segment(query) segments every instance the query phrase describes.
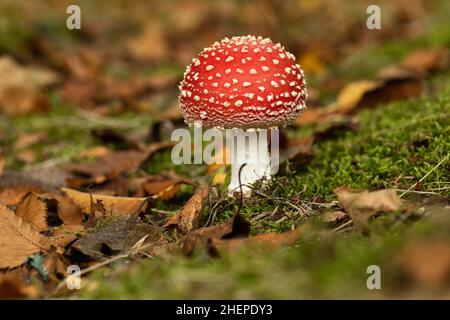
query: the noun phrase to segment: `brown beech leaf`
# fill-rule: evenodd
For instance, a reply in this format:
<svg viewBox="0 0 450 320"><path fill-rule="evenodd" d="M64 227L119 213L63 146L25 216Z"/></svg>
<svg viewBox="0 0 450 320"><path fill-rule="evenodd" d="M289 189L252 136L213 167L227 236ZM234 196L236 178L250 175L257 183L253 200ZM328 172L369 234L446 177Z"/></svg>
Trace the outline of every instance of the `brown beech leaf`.
<svg viewBox="0 0 450 320"><path fill-rule="evenodd" d="M24 163L29 164L34 163L36 160L37 154L36 156L36 151L33 149L26 149L19 151L16 156L18 160Z"/></svg>
<svg viewBox="0 0 450 320"><path fill-rule="evenodd" d="M56 250L53 247L45 256L44 264L43 262L42 266L49 272L49 284L53 284L55 285L59 283L60 279L65 278L67 274L67 267L69 264L61 253Z"/></svg>
<svg viewBox="0 0 450 320"><path fill-rule="evenodd" d="M31 87L42 87L52 85L59 81L59 76L54 72L48 69L38 67L28 66L23 66L17 63L13 58L6 56L2 56L0 59L0 74L8 75L8 77L2 77L0 80L0 92L5 88L14 85L19 85Z"/></svg>
<svg viewBox="0 0 450 320"><path fill-rule="evenodd" d="M78 164L73 164L68 166L67 169L75 173L85 174L91 178L94 183L98 184L102 183L119 175L124 172L135 170L145 161L156 152L172 145L172 143L154 143L147 146L145 150L127 150L110 153L100 159Z"/></svg>
<svg viewBox="0 0 450 320"><path fill-rule="evenodd" d="M85 150L81 151L80 154L81 157L95 157L99 158L107 156L111 151L110 149L104 146L98 146Z"/></svg>
<svg viewBox="0 0 450 320"><path fill-rule="evenodd" d="M441 47L436 47L431 49L420 49L412 52L405 57L400 64L400 67L410 70L414 71L420 74L425 74L436 71L445 69L448 65L449 61L449 52L447 48Z"/></svg>
<svg viewBox="0 0 450 320"><path fill-rule="evenodd" d="M43 94L37 89L33 88L17 86L11 86L4 89L0 97L0 110L7 114L11 115L15 115L31 113L36 112L46 112L49 108L49 103L47 97Z"/></svg>
<svg viewBox="0 0 450 320"><path fill-rule="evenodd" d="M233 218L226 222L220 225L201 228L194 231L187 235L184 240L183 245L183 251L187 256L193 253L199 242L206 243L207 240L212 238L217 239L229 239L241 237L247 237L250 233L250 222L240 215L238 214L233 217Z"/></svg>
<svg viewBox="0 0 450 320"><path fill-rule="evenodd" d="M53 84L59 81L58 74L46 69L19 65L18 63L9 56L0 57L0 74L9 76L0 78L0 110L8 114L23 114L31 112L39 112L48 110L48 100L45 95L41 92L40 88Z"/></svg>
<svg viewBox="0 0 450 320"><path fill-rule="evenodd" d="M203 210L204 206L209 194L209 186L199 186L192 197L188 201L176 214L171 217L165 225L166 228L171 228L175 227L183 233L186 234L198 228L198 226Z"/></svg>
<svg viewBox="0 0 450 320"><path fill-rule="evenodd" d="M22 220L22 218L18 216L4 205L0 203L0 253L0 269L13 268L18 266L24 263L27 256L34 254L40 251L47 251L52 244L51 240L43 236L32 228L31 225Z"/></svg>
<svg viewBox="0 0 450 320"><path fill-rule="evenodd" d="M71 253L78 251L95 260L109 257L118 254L122 251L133 247L138 243L145 237L144 242L149 243L160 241L162 228L157 227L143 222L136 215L118 217L107 224L98 228L97 230L82 237L73 244L70 249Z"/></svg>
<svg viewBox="0 0 450 320"><path fill-rule="evenodd" d="M94 104L95 96L97 89L97 84L91 81L70 80L65 82L59 89L59 93L64 101L68 103L85 106L91 106Z"/></svg>
<svg viewBox="0 0 450 320"><path fill-rule="evenodd" d="M295 166L299 167L307 163L314 158L314 149L313 147L314 137L303 137L301 138L295 138L287 140L285 145L280 152L280 163L290 160L293 164Z"/></svg>
<svg viewBox="0 0 450 320"><path fill-rule="evenodd" d="M299 126L310 124L316 124L321 122L327 114L327 111L325 107L309 107L309 108L302 112L294 122L294 125Z"/></svg>
<svg viewBox="0 0 450 320"><path fill-rule="evenodd" d="M72 201L70 197L62 194L51 193L53 194L45 194L41 197L46 200L48 204L53 204L55 207L55 211L58 217L64 224L68 226L77 225L81 225L83 221L84 215L79 206L78 206Z"/></svg>
<svg viewBox="0 0 450 320"><path fill-rule="evenodd" d="M297 242L303 234L303 228L298 227L294 230L282 233L270 233L262 234L245 238L229 239L215 239L213 238L209 240L208 251L212 256L218 256L222 253L227 252L233 252L245 248L251 248L255 250L268 251L272 251L282 247L290 246Z"/></svg>
<svg viewBox="0 0 450 320"><path fill-rule="evenodd" d="M49 231L51 232L50 237L55 244L59 246L64 248L65 247L70 243L77 239L80 235L80 234L84 232L85 229L83 225L67 225L63 224L61 225L53 228Z"/></svg>
<svg viewBox="0 0 450 320"><path fill-rule="evenodd" d="M361 231L367 231L369 219L381 212L392 212L400 209L402 205L402 201L398 196L395 190L388 189L371 192L358 190L354 190L343 187L339 187L334 190L335 195L336 194L340 204L353 220L355 227Z"/></svg>
<svg viewBox="0 0 450 320"><path fill-rule="evenodd" d="M8 188L0 191L0 202L1 202L7 205L16 205L20 203L23 199L30 191L28 188L16 188L12 189Z"/></svg>
<svg viewBox="0 0 450 320"><path fill-rule="evenodd" d="M182 184L194 185L194 183L189 179L185 177L179 176L172 172L166 174L158 174L153 176L147 177L141 182L139 187L135 196L152 196L159 199L164 200L168 200L174 197L176 193L180 190Z"/></svg>
<svg viewBox="0 0 450 320"><path fill-rule="evenodd" d="M331 225L335 224L340 221L344 219L349 216L344 212L342 211L332 211L324 213L322 221L328 224L332 224Z"/></svg>
<svg viewBox="0 0 450 320"><path fill-rule="evenodd" d="M17 140L14 145L14 148L18 150L27 148L35 145L38 143L42 143L48 136L47 132L43 131L36 131L38 132L25 133L20 136Z"/></svg>
<svg viewBox="0 0 450 320"><path fill-rule="evenodd" d="M332 108L333 111L338 111L342 114L348 113L358 106L360 102L367 93L378 88L379 84L378 82L369 80L358 80L360 81L355 81L348 84L339 92L336 103Z"/></svg>
<svg viewBox="0 0 450 320"><path fill-rule="evenodd" d="M394 101L401 101L420 96L424 88L424 83L422 79L411 76L403 76L401 77L393 77L382 80L378 87L372 90L367 91L361 98L355 108L364 107L371 107Z"/></svg>
<svg viewBox="0 0 450 320"><path fill-rule="evenodd" d="M44 201L36 195L32 193L29 193L16 208L15 213L25 222L29 223L33 229L39 232L48 230L47 221L47 207Z"/></svg>
<svg viewBox="0 0 450 320"><path fill-rule="evenodd" d="M94 203L100 200L107 213L113 215L128 215L136 213L142 206L142 210L146 211L149 207L149 205L145 198L117 197L104 195L92 194L87 193L67 188L62 188L62 190L75 204L79 206L84 213L91 213L91 196Z"/></svg>
<svg viewBox="0 0 450 320"><path fill-rule="evenodd" d="M420 96L424 87L424 81L412 72L400 72L395 71L380 75L380 80L360 80L350 83L343 88L340 92L335 103L325 107L308 109L300 115L293 123L299 126L307 124L324 124L332 122L340 121L344 115L352 114L358 109L362 107L372 107L393 101L404 100L411 98Z"/></svg>
<svg viewBox="0 0 450 320"><path fill-rule="evenodd" d="M29 192L32 192L38 195L45 193L57 193L58 189L51 185L40 180L32 178L27 174L23 173L9 172L5 172L0 180L0 201L7 205L18 205Z"/></svg>
<svg viewBox="0 0 450 320"><path fill-rule="evenodd" d="M168 55L168 44L164 34L164 29L160 23L149 19L149 21L140 35L130 40L127 45L128 50L131 55L138 60L148 61L149 60L160 60L164 58Z"/></svg>
<svg viewBox="0 0 450 320"><path fill-rule="evenodd" d="M419 284L432 288L448 287L447 286L450 279L450 245L448 239L430 239L412 240L404 246L396 258L396 261L404 272L412 279Z"/></svg>

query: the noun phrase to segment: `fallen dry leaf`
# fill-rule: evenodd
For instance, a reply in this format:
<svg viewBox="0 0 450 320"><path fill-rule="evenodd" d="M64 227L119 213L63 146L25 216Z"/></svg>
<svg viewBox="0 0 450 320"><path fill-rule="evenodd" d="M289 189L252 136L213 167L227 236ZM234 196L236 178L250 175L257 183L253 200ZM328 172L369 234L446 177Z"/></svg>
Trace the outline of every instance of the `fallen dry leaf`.
<svg viewBox="0 0 450 320"><path fill-rule="evenodd" d="M16 208L15 212L23 221L28 223L34 230L39 232L48 230L47 221L47 207L43 200L33 193L29 193Z"/></svg>
<svg viewBox="0 0 450 320"><path fill-rule="evenodd" d="M95 260L109 257L118 254L123 251L131 248L143 238L145 237L145 243L157 242L161 237L161 228L142 222L139 217L133 215L118 217L104 226L100 227L95 231L88 234L75 242L70 249L71 252L78 251L87 256Z"/></svg>
<svg viewBox="0 0 450 320"><path fill-rule="evenodd" d="M394 101L404 100L420 96L424 88L424 81L416 75L410 72L405 72L396 68L396 69L379 75L380 80L361 80L349 83L340 92L335 103L322 108L311 108L300 114L293 124L299 126L307 124L324 124L340 120L345 115L351 114L361 107L372 107L377 105Z"/></svg>
<svg viewBox="0 0 450 320"><path fill-rule="evenodd" d="M193 253L199 242L206 243L207 240L212 238L217 239L229 239L241 237L247 237L250 233L250 222L240 215L238 214L233 217L233 218L226 222L220 225L201 228L196 230L192 232L186 236L183 242L183 254L189 255Z"/></svg>
<svg viewBox="0 0 450 320"><path fill-rule="evenodd" d="M314 149L313 147L314 137L303 137L301 138L296 138L288 139L283 147L280 152L280 163L283 163L288 160L292 162L294 166L299 167L305 164L311 160L314 156Z"/></svg>
<svg viewBox="0 0 450 320"><path fill-rule="evenodd" d="M36 156L36 151L32 149L25 149L23 150L18 152L16 156L18 160L27 164L34 163L36 160L37 154Z"/></svg>
<svg viewBox="0 0 450 320"><path fill-rule="evenodd" d="M144 61L153 60L160 60L166 58L168 54L168 44L164 34L164 30L160 23L156 22L150 19L148 23L144 28L143 32L136 37L132 39L127 45L129 52L135 59Z"/></svg>
<svg viewBox="0 0 450 320"><path fill-rule="evenodd" d="M262 234L245 238L229 239L230 240L222 239L215 239L213 238L209 240L208 251L212 256L218 256L222 253L227 252L233 252L245 248L251 248L252 250L271 251L275 250L279 248L292 245L299 240L303 233L303 228L298 227L294 230L282 233L270 233Z"/></svg>
<svg viewBox="0 0 450 320"><path fill-rule="evenodd" d="M326 212L323 216L323 222L327 223L328 224L335 224L340 221L344 219L349 216L344 212L342 211L329 211L331 212Z"/></svg>
<svg viewBox="0 0 450 320"><path fill-rule="evenodd" d="M69 264L61 253L57 252L54 247L45 255L45 259L42 265L44 269L48 271L49 276L46 285L52 287L60 281L59 279L65 278L67 274L67 268Z"/></svg>
<svg viewBox="0 0 450 320"><path fill-rule="evenodd" d="M22 134L17 140L14 145L15 149L19 150L22 149L28 148L37 144L38 143L42 143L48 136L47 132L43 131L35 131L37 132L26 133Z"/></svg>
<svg viewBox="0 0 450 320"><path fill-rule="evenodd" d="M0 107L2 111L6 114L13 115L26 114L36 112L44 112L49 110L49 104L47 98L39 91L35 88L24 87L18 86L9 86L2 91L0 97Z"/></svg>
<svg viewBox="0 0 450 320"><path fill-rule="evenodd" d="M433 288L448 288L448 284L450 280L450 247L448 239L433 239L431 240L413 240L405 245L397 257L396 261L409 277L421 285Z"/></svg>
<svg viewBox="0 0 450 320"><path fill-rule="evenodd" d="M172 146L172 143L156 143L148 145L144 151L136 150L132 150L120 151L108 154L101 159L78 164L73 164L68 166L67 169L75 173L85 174L91 178L94 183L99 184L118 176L123 172L135 170L145 161L149 158L156 152L162 149Z"/></svg>
<svg viewBox="0 0 450 320"><path fill-rule="evenodd" d="M85 150L81 151L80 154L81 157L90 157L95 158L93 157L99 158L107 156L111 151L110 149L104 146L98 146Z"/></svg>
<svg viewBox="0 0 450 320"><path fill-rule="evenodd" d="M0 78L0 93L6 88L12 86L42 87L56 84L59 80L59 75L51 70L36 67L24 66L19 65L13 58L6 56L2 56L0 59L0 74L9 75L5 77Z"/></svg>
<svg viewBox="0 0 450 320"><path fill-rule="evenodd" d="M72 226L81 225L83 221L84 215L79 206L76 205L68 196L61 194L52 193L50 194L45 194L41 196L49 203L54 205L59 219L61 219L63 223L67 226Z"/></svg>
<svg viewBox="0 0 450 320"><path fill-rule="evenodd" d="M176 214L171 217L165 225L166 228L171 228L175 227L183 233L186 234L198 228L198 224L200 220L206 200L209 195L209 187L205 186L199 186L194 194L182 208Z"/></svg>
<svg viewBox="0 0 450 320"><path fill-rule="evenodd" d="M316 75L321 73L325 71L326 67L321 60L320 56L319 58L319 53L317 49L311 49L302 54L299 58L298 61L299 64L306 73L307 74L311 74Z"/></svg>
<svg viewBox="0 0 450 320"><path fill-rule="evenodd" d="M86 193L71 189L67 188L62 188L62 190L76 205L80 207L83 212L87 214L91 212L91 196L94 203L100 200L107 213L111 215L128 215L136 213L138 210L140 208L145 211L149 208L149 203L145 201L147 198L116 197L112 196L94 194Z"/></svg>
<svg viewBox="0 0 450 320"><path fill-rule="evenodd" d="M73 80L64 83L59 89L59 93L62 99L67 103L83 106L85 107L94 105L95 95L98 89L98 85L93 82L84 82Z"/></svg>
<svg viewBox="0 0 450 320"><path fill-rule="evenodd" d="M176 193L180 190L182 184L194 185L194 183L189 179L185 177L179 176L172 172L167 173L169 174L160 174L148 177L143 178L143 180L139 182L139 187L134 196L152 196L159 199L164 200L168 200L174 197Z"/></svg>
<svg viewBox="0 0 450 320"><path fill-rule="evenodd" d="M85 229L83 225L68 225L62 224L62 225L52 228L50 237L52 240L56 245L64 248L65 247L69 244L75 240L83 233Z"/></svg>
<svg viewBox="0 0 450 320"><path fill-rule="evenodd" d="M375 81L364 80L355 81L350 83L343 88L339 93L335 106L341 113L346 113L350 111L357 106L366 93L378 88L379 84Z"/></svg>
<svg viewBox="0 0 450 320"><path fill-rule="evenodd" d="M38 195L46 193L58 193L58 189L51 185L41 180L36 179L32 178L27 173L5 172L0 180L0 201L9 206L18 205L29 192L32 192Z"/></svg>
<svg viewBox="0 0 450 320"><path fill-rule="evenodd" d="M449 52L447 48L439 47L429 49L420 49L412 52L405 57L401 62L399 66L406 69L414 71L420 74L425 74L436 71L445 69L448 65L449 61Z"/></svg>
<svg viewBox="0 0 450 320"><path fill-rule="evenodd" d="M352 219L356 228L362 231L367 231L369 219L377 214L381 212L391 212L399 210L401 208L402 202L395 190L381 190L372 192L349 189L345 187L339 187L334 190L335 195L336 194L340 204Z"/></svg>
<svg viewBox="0 0 450 320"><path fill-rule="evenodd" d="M31 225L22 220L22 218L18 216L4 205L0 203L0 230L3 230L0 234L0 269L13 268L23 264L26 258L27 257L40 251L47 251L53 243L49 239L43 236L33 229Z"/></svg>
<svg viewBox="0 0 450 320"><path fill-rule="evenodd" d="M0 79L0 108L7 114L23 114L31 112L47 111L48 107L48 102L46 97L41 93L40 88L51 85L59 81L59 76L52 71L43 68L27 67L21 66L8 56L0 57L0 74L9 75Z"/></svg>

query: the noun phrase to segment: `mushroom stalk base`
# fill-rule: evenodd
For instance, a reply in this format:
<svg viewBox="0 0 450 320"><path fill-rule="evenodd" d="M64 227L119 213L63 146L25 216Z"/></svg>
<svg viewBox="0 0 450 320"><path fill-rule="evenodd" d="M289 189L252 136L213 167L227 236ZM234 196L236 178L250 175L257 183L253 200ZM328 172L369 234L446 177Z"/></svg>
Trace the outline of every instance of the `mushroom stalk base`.
<svg viewBox="0 0 450 320"><path fill-rule="evenodd" d="M251 195L251 185L257 181L262 179L266 180L270 179L271 173L271 164L268 145L267 134L267 130L255 131L246 131L240 130L232 137L228 137L227 142L231 155L231 181L228 187L228 192L231 197L236 192L240 192L242 187L242 192L243 196L247 197Z"/></svg>

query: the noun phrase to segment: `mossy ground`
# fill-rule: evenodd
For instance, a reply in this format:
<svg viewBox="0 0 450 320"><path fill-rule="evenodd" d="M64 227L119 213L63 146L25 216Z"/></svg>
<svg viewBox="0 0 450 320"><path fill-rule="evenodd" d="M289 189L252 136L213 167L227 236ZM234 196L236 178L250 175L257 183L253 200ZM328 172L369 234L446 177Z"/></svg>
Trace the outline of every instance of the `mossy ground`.
<svg viewBox="0 0 450 320"><path fill-rule="evenodd" d="M408 286L408 280L400 277L398 255L404 245L413 240L441 238L447 239L450 222L444 203L434 202L435 208L424 202L425 196L409 198L416 208L413 215L423 215L419 222L396 213L373 220L371 236L363 236L356 233L327 233L310 240L302 241L296 246L273 253L256 253L245 250L223 256L219 259L208 258L204 252L199 252L192 258L177 256L162 259L158 258L136 263L124 273L121 263L112 269L101 270L93 276L82 296L89 298L226 298L248 299L255 298L271 299L324 298L373 298L392 297L401 298L430 297L440 293L421 287ZM291 170L287 175L274 178L270 185L270 199L258 197L244 204L241 212L250 219L263 212L272 212L277 208L288 218L279 223L280 216L264 218L255 222L252 228L253 233L287 230L293 225L311 221L317 230L324 230L324 225L320 221L320 211L305 219L291 208L287 201L295 196L312 201L318 197L330 200L334 199L332 189L341 185L372 190L383 188L406 189L426 174L450 152L449 120L450 92L445 91L435 96L381 106L375 110L363 110L357 114L361 124L356 132L348 132L333 141L326 141L317 145L316 156L308 166L297 171ZM422 190L448 196L450 186L449 161L432 172L423 183ZM371 291L366 288L367 270L368 265L379 265L383 273L382 291ZM218 221L226 220L237 211L238 201L226 200L219 208ZM430 210L434 210L432 218L424 218ZM274 201L275 197L286 201ZM210 212L206 210L205 218Z"/></svg>

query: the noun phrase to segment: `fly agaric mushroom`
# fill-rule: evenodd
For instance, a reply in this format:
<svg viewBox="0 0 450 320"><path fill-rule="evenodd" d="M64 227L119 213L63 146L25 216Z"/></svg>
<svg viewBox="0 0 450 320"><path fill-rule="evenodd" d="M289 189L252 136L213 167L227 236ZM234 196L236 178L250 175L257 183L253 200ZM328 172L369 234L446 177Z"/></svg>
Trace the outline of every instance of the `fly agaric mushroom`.
<svg viewBox="0 0 450 320"><path fill-rule="evenodd" d="M268 38L249 36L243 36L224 39L203 50L187 68L180 86L179 102L186 123L199 123L204 126L222 129L233 129L240 128L248 131L264 129L276 130L280 126L284 126L297 117L298 113L305 108L305 102L307 95L304 73L295 61L295 57L279 44L275 44ZM231 151L232 167L232 177L228 189L230 194L239 187L244 187L243 192L248 195L250 191L248 185L263 178L270 178L272 171L270 164L267 140L245 148L245 140L239 140ZM239 170L244 163L241 174L241 186L239 182ZM243 155L243 160L238 160L238 154Z"/></svg>

